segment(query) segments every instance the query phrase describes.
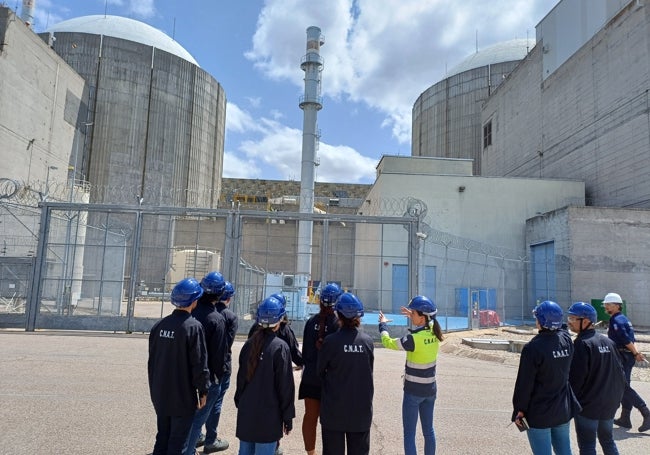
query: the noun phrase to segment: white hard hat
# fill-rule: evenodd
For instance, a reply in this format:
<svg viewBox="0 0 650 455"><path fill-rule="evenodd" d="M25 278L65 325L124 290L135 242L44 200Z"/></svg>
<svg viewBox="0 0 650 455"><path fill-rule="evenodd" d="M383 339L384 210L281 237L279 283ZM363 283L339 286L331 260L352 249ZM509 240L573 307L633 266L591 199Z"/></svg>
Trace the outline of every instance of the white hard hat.
<svg viewBox="0 0 650 455"><path fill-rule="evenodd" d="M603 301L603 303L614 303L621 304L623 303L621 298L619 294L615 293L608 293L605 297Z"/></svg>

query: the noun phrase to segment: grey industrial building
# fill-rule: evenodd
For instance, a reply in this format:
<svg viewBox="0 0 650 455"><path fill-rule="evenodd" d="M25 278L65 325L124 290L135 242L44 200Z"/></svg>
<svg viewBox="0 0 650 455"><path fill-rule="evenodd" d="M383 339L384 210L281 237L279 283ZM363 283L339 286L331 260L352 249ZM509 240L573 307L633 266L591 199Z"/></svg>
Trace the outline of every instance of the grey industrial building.
<svg viewBox="0 0 650 455"><path fill-rule="evenodd" d="M637 324L650 326L648 279L650 271L650 122L650 10L644 1L607 1L563 0L538 24L536 47L485 103L482 113L483 128L490 127L492 140L482 148L482 175L578 179L585 182L587 207L563 209L539 216L528 221L527 243L531 248L546 251L557 277L564 276L570 282L550 284L558 290L569 290L564 299L587 300L602 298L609 291L619 292L627 302L628 310Z"/></svg>
<svg viewBox="0 0 650 455"><path fill-rule="evenodd" d="M476 176L480 173L481 157L481 110L482 104L527 54L534 43L526 39L516 39L510 41L498 43L476 52L451 69L444 79L425 90L414 103L412 111L412 156L428 157L467 158L474 160L473 171Z"/></svg>
<svg viewBox="0 0 650 455"><path fill-rule="evenodd" d="M494 289L500 292L500 307L511 316L521 308L521 318L538 299L553 298L566 306L572 301L600 298L610 291L620 291L636 324L650 326L647 279L650 230L650 189L647 154L650 149L649 85L650 79L649 11L641 1L563 0L538 24L536 46L526 40L485 49L469 58L420 96L413 107L413 158L384 157L372 188L315 185L314 208L331 213L408 217L417 212L421 228L415 248L421 264L417 284L447 306L457 305L459 290L470 296ZM161 37L138 22L139 39L114 31L123 20L101 16L71 20L39 37L14 18L9 8L0 8L0 76L10 83L0 86L0 141L0 159L11 164L8 175L0 175L0 189L15 188L2 202L0 232L5 240L14 238L18 219L32 231L22 234L24 244L38 232L36 203L46 197L78 202L82 192L94 202L149 206L252 208L290 213L297 210L298 182L228 180L221 185L226 100L222 87L168 37ZM404 242L394 254L392 239L405 236L403 226L351 231L350 223L338 223L329 235L337 242L332 265L356 280L349 285L369 287L365 274L381 275L382 294L369 300L398 302L403 296ZM225 238L228 225L155 215L147 217L137 279L150 287L163 285L173 248L196 240ZM121 299L130 244L127 219L107 214L105 219L83 221L115 243L99 264L87 250L73 282L105 286L101 292ZM255 237L241 249L264 267L295 267L295 226L282 225L271 215L249 221L244 231ZM354 244L377 233L379 257ZM33 194L29 223L26 204L19 209L10 203L23 194ZM74 242L95 245L97 232L80 230ZM28 256L28 248L9 245L8 258ZM49 236L61 235L73 222L63 219ZM267 260L268 254L284 255L281 264ZM360 252L366 263L355 263L349 258ZM324 237L316 226L314 244ZM586 27L575 31L569 23ZM210 251L216 257L229 252Z"/></svg>
<svg viewBox="0 0 650 455"><path fill-rule="evenodd" d="M536 27L536 44L520 62L514 62L504 78L474 104L457 94L472 93L470 75L481 70L468 71L464 90L460 74L436 84L421 96L414 106L412 156L448 156L452 152L475 158L475 168L481 176L517 177L549 179L577 179L585 182L587 207L572 206L537 215L527 220L526 245L531 265L529 273L529 298L531 302L546 298L556 299L565 305L578 300L598 300L611 291L619 292L626 300L628 312L638 324L650 326L647 279L650 268L650 210L650 94L650 11L645 1L561 0ZM430 90L438 91L439 109L427 117L421 115L423 97ZM446 147L458 130L465 130L465 136L473 138L458 149ZM447 95L447 85L455 86L454 96ZM479 108L480 122L472 121ZM422 133L426 127L434 137Z"/></svg>
<svg viewBox="0 0 650 455"><path fill-rule="evenodd" d="M137 198L147 204L195 207L216 207L223 161L226 97L222 86L195 61L187 51L165 34L141 22L122 17L98 15L74 18L52 26L43 36L57 53L87 81L88 98L82 102L82 108L87 108L79 125L80 133L85 134L83 153L74 164L95 189L90 198L94 202L131 203Z"/></svg>
<svg viewBox="0 0 650 455"><path fill-rule="evenodd" d="M41 201L84 202L114 204L216 208L219 201L223 160L226 100L224 89L185 49L165 34L139 21L115 16L85 16L61 22L38 36L8 8L0 6L0 75L3 80L0 103L0 158L6 164L1 175L4 205L0 216L5 260L35 255L40 211L36 206ZM117 214L107 217L90 213L87 218L64 215L53 220L50 236L60 236L59 241L75 244L73 279L79 296L81 279L91 289L104 279L118 284L97 287L119 297L122 290L122 271L132 259L125 249L131 242L129 220ZM165 276L166 254L173 237L173 224L161 218L150 217L143 221L145 231L156 235L146 235L140 277L144 282L159 281ZM63 267L69 251L65 249L48 261L48 268L55 270ZM106 251L112 254L101 259L95 249L82 246L107 243L115 245Z"/></svg>

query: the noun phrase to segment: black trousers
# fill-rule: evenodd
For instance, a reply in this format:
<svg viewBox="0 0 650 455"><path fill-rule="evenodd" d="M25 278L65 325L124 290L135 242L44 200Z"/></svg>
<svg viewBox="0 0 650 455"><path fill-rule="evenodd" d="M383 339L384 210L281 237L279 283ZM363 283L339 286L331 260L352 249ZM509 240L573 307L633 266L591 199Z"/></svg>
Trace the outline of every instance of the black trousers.
<svg viewBox="0 0 650 455"><path fill-rule="evenodd" d="M368 455L370 446L370 431L362 432L347 432L328 430L322 427L323 455L346 455L346 442L347 444L347 455Z"/></svg>
<svg viewBox="0 0 650 455"><path fill-rule="evenodd" d="M194 415L176 417L172 416L157 416L157 428L158 430L152 455L159 455L182 454L185 450Z"/></svg>

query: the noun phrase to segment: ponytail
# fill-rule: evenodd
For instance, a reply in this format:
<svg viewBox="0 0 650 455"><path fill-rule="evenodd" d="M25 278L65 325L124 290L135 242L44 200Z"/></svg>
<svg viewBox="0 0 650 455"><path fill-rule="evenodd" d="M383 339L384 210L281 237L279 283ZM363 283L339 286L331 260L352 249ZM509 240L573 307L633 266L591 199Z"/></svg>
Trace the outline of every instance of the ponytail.
<svg viewBox="0 0 650 455"><path fill-rule="evenodd" d="M318 327L319 325L318 333L318 337L316 343L316 349L320 350L325 336L326 326L327 321L328 317L334 314L333 306L326 306L321 303L320 305L319 320Z"/></svg>
<svg viewBox="0 0 650 455"><path fill-rule="evenodd" d="M431 328L431 332L439 341L443 341L445 339L444 338L441 327L435 316L431 318L427 315L424 315L426 319L426 324L430 326ZM424 313L419 313L422 314Z"/></svg>
<svg viewBox="0 0 650 455"><path fill-rule="evenodd" d="M260 326L253 334L250 339L251 348L247 362L246 382L250 382L252 379L256 370L260 357L261 352L266 340L267 336L272 335L272 329Z"/></svg>

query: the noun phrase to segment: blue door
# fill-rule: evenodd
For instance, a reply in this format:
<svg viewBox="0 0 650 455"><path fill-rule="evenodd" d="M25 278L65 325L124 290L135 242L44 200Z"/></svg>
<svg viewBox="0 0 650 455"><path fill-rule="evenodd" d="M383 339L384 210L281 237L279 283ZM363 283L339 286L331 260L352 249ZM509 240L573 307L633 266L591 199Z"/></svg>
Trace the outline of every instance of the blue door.
<svg viewBox="0 0 650 455"><path fill-rule="evenodd" d="M424 266L424 275L422 283L422 286L419 291L421 295L427 296L435 302L436 296L435 297L436 285L436 266Z"/></svg>
<svg viewBox="0 0 650 455"><path fill-rule="evenodd" d="M400 314L400 307L408 305L409 299L409 294L408 296L409 288L408 265L393 264L392 269L392 312L395 314Z"/></svg>
<svg viewBox="0 0 650 455"><path fill-rule="evenodd" d="M551 300L555 301L557 297L556 292L556 278L555 265L554 242L548 242L531 246L532 272L532 299L535 304L545 300Z"/></svg>

